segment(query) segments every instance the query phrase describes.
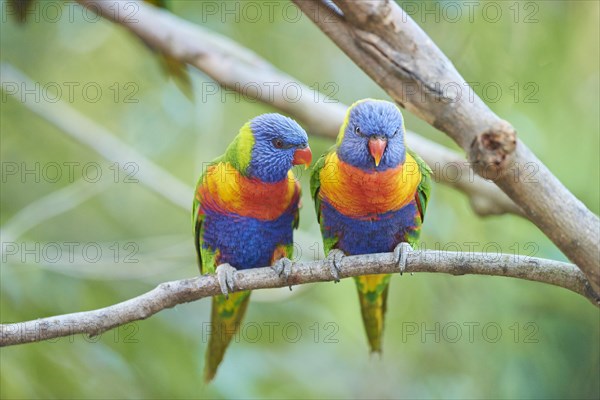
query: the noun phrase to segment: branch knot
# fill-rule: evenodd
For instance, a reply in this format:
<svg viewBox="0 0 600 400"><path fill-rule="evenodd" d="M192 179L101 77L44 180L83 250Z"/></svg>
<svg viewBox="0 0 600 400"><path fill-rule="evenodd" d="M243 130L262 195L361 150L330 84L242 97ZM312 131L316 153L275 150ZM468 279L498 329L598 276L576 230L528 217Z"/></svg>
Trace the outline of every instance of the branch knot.
<svg viewBox="0 0 600 400"><path fill-rule="evenodd" d="M470 147L469 159L472 167L478 174L487 179L495 180L502 176L505 171L507 166L511 164L517 144L516 131L507 121L500 120L491 127L478 135L473 140Z"/></svg>

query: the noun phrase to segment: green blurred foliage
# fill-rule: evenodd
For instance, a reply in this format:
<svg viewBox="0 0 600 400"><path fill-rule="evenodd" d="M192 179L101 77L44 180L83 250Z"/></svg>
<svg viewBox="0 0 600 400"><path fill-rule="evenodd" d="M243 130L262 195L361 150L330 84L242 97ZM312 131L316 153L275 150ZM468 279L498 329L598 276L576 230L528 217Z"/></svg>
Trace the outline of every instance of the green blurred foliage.
<svg viewBox="0 0 600 400"><path fill-rule="evenodd" d="M369 356L352 281L254 293L239 342L232 345L213 385L205 386L201 381L209 308L208 300L187 304L91 339L80 336L1 349L0 397L5 398L553 398L599 398L599 313L587 300L565 290L531 282L487 277L455 277L420 274L393 278L383 357ZM595 1L477 2L470 15L466 2L401 2L499 116L513 123L519 135L573 193L597 214L599 210L599 3ZM121 250L118 262L65 261L1 260L1 322L12 322L102 307L133 297L163 281L197 275L189 214L137 183L111 183L112 165L24 107L20 98L1 94L1 162L47 165L53 162L99 163L109 183L94 197L25 231L17 243L99 242L105 253L115 243ZM108 22L87 19L77 5L57 19L40 5L38 17L21 26L14 21L3 0L0 48L2 62L9 63L40 83L97 83L104 92L97 102L88 101L78 88L71 102L64 90L61 99L192 187L204 163L221 154L242 124L252 116L273 110L261 104L222 92L208 95L211 79L191 69L195 102L191 103L163 73L159 62L138 39ZM341 102L386 95L314 26L287 3L171 1L174 13L236 40L311 87L319 87ZM513 216L479 218L472 212L464 195L436 184L423 234L425 247L467 250L471 241L475 249L565 259L553 244L532 224ZM72 183L65 176L55 183L3 176L0 220L3 228L25 206ZM313 259L321 241L307 189L297 237L302 259ZM456 149L448 138L406 112L407 127ZM311 137L314 154L322 153L332 142ZM134 263L123 262L128 242L138 245ZM135 104L124 102L127 83L133 83ZM308 188L307 173L303 173L303 188ZM121 89L115 100L114 83Z"/></svg>

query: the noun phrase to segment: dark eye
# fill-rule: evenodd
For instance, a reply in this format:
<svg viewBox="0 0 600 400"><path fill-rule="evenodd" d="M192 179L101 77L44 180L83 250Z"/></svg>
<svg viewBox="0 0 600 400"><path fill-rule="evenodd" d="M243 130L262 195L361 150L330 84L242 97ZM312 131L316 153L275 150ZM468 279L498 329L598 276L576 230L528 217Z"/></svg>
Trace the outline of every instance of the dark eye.
<svg viewBox="0 0 600 400"><path fill-rule="evenodd" d="M280 149L284 147L284 144L282 140L278 138L274 138L272 142L275 148L276 148Z"/></svg>
<svg viewBox="0 0 600 400"><path fill-rule="evenodd" d="M355 133L360 136L362 136L362 133L359 126L356 126L355 129Z"/></svg>
<svg viewBox="0 0 600 400"><path fill-rule="evenodd" d="M398 133L399 130L398 130L394 131L394 133L392 135L392 137L395 137Z"/></svg>

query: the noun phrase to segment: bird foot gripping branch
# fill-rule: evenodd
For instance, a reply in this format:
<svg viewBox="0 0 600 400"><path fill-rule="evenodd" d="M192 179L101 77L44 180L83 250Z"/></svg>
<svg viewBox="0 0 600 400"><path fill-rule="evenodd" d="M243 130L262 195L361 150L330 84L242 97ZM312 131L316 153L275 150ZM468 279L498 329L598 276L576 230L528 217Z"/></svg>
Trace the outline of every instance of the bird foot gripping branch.
<svg viewBox="0 0 600 400"><path fill-rule="evenodd" d="M227 299L229 296L229 291L235 291L235 273L238 271L228 263L224 263L219 265L216 269L216 273L219 284L223 294Z"/></svg>
<svg viewBox="0 0 600 400"><path fill-rule="evenodd" d="M400 271L400 275L402 275L406 268L406 262L409 254L414 251L414 250L410 244L406 242L401 242L395 247L394 252L395 257L398 267Z"/></svg>
<svg viewBox="0 0 600 400"><path fill-rule="evenodd" d="M339 273L341 270L340 266L342 260L345 256L344 252L338 249L332 249L326 258L328 262L329 267L335 283L340 282Z"/></svg>
<svg viewBox="0 0 600 400"><path fill-rule="evenodd" d="M280 278L284 278L287 285L291 274L293 263L289 258L283 257L276 261L271 267L278 275ZM291 284L289 286L290 292L292 289Z"/></svg>

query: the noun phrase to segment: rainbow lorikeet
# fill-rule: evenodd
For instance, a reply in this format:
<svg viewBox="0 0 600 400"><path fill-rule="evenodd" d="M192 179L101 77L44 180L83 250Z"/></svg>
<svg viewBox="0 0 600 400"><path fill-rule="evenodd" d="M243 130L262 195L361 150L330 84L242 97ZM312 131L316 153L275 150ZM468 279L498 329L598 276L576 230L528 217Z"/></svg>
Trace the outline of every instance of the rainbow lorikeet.
<svg viewBox="0 0 600 400"><path fill-rule="evenodd" d="M365 99L354 103L348 110L334 146L316 162L311 178L311 193L314 200L323 238L325 253L330 261L333 275L337 278L338 266L341 257L348 255L368 254L394 251L402 271L408 251L417 244L430 192L431 180L431 170L422 159L405 146L404 137L405 128L402 114L395 104L382 100ZM362 315L371 351L380 353L390 275L368 275L355 278Z"/></svg>
<svg viewBox="0 0 600 400"><path fill-rule="evenodd" d="M307 167L313 159L306 132L293 120L278 114L264 114L253 119L244 125L222 156L212 161L198 181L193 204L193 221L196 249L202 274L217 273L223 295L215 296L212 301L211 332L206 355L205 380L210 381L214 377L228 345L237 330L247 308L250 292L244 291L228 294L228 290L234 290L234 272L238 269L247 269L272 265L279 274L289 275L293 248L293 229L297 227L299 218L300 187L291 170L293 165L303 164Z"/></svg>

